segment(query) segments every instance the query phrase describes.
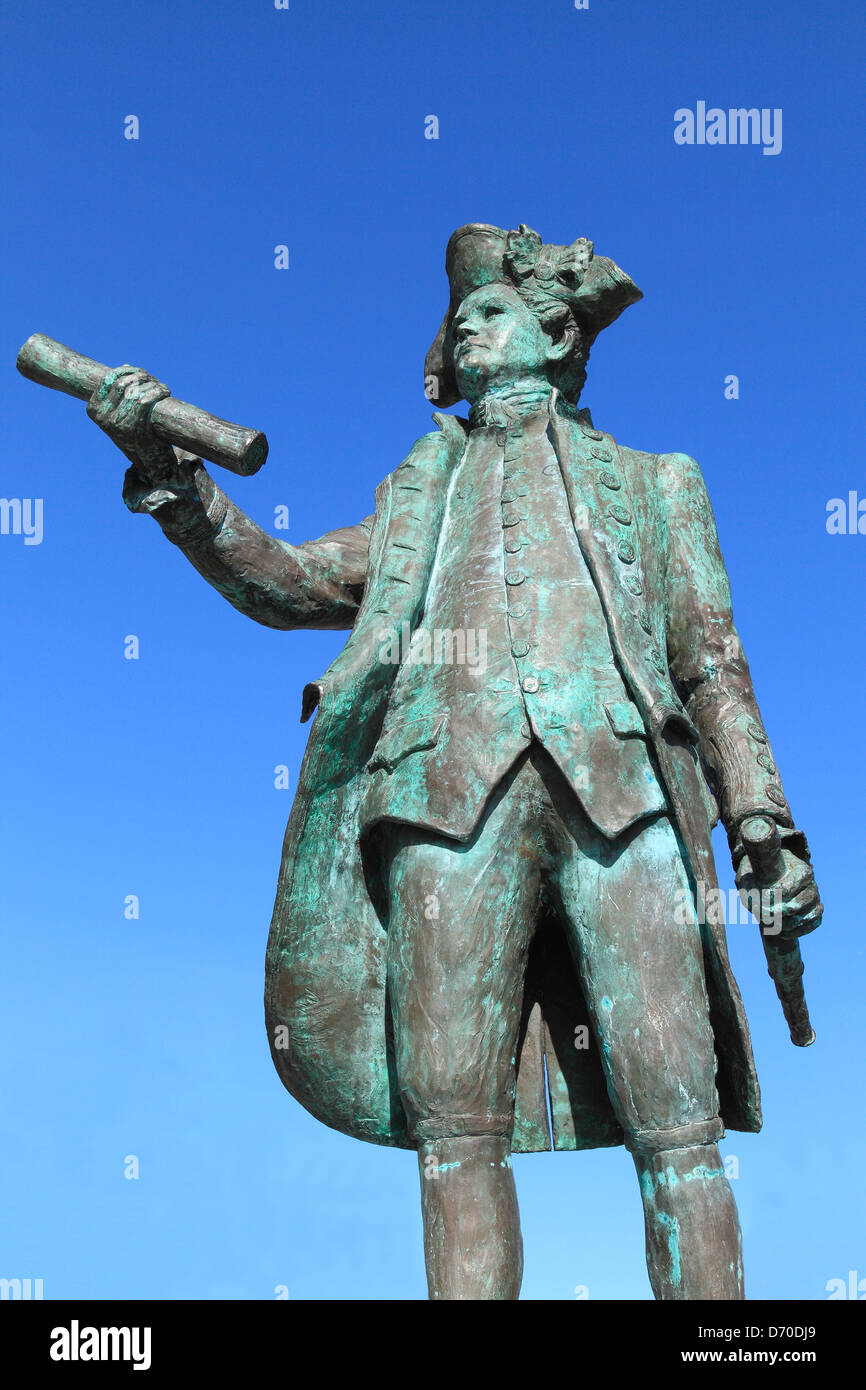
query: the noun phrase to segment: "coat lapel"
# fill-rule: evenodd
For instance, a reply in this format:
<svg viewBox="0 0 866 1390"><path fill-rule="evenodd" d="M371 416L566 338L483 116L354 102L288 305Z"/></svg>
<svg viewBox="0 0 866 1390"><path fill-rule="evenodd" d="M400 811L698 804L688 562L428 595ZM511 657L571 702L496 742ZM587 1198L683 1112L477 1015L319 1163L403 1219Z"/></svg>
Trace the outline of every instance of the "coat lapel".
<svg viewBox="0 0 866 1390"><path fill-rule="evenodd" d="M462 454L466 439L463 423L456 417L436 412L434 418L441 430L422 437L395 471L376 490L376 522L371 539L370 568L362 602L349 640L324 675L305 689L322 688L320 720L324 719L337 736L326 740L321 729L319 742L328 745L327 754L317 767L317 777L337 780L353 775L360 762L367 763L380 733L392 684L399 666L381 655L406 630L413 631L425 599L443 517L448 478Z"/></svg>

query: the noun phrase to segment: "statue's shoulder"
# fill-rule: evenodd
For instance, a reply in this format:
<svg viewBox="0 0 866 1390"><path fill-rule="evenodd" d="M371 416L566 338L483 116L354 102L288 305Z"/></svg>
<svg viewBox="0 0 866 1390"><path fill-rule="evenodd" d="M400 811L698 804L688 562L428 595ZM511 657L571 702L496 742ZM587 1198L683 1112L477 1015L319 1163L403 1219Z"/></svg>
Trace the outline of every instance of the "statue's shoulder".
<svg viewBox="0 0 866 1390"><path fill-rule="evenodd" d="M676 451L648 451L627 445L599 428L596 432L615 446L620 462L632 489L643 494L648 498L655 496L664 506L703 505L706 497L706 487L701 468L696 459L687 453Z"/></svg>
<svg viewBox="0 0 866 1390"><path fill-rule="evenodd" d="M617 440L616 445L621 458L633 471L651 474L655 474L658 470L660 456L649 451L638 449L624 444Z"/></svg>
<svg viewBox="0 0 866 1390"><path fill-rule="evenodd" d="M687 453L676 451L650 451L638 449L615 440L621 460L633 475L644 478L662 490L675 492L683 488L689 489L696 484L702 485L703 479L700 467L697 461Z"/></svg>
<svg viewBox="0 0 866 1390"><path fill-rule="evenodd" d="M444 491L450 471L461 457L464 450L469 428L469 420L437 411L433 418L438 427L416 439L409 451L393 471L385 476L376 488L376 509L380 513L395 505L414 502L416 510L424 505L426 497L433 503Z"/></svg>
<svg viewBox="0 0 866 1390"><path fill-rule="evenodd" d="M433 417L437 428L419 437L413 444L409 452L390 476L392 482L399 474L402 482L406 473L414 469L437 473L452 466L462 454L465 447L469 429L469 422L461 417L437 411Z"/></svg>
<svg viewBox="0 0 866 1390"><path fill-rule="evenodd" d="M695 458L684 452L674 451L656 454L656 463L660 484L669 491L683 495L691 494L696 490L702 493L706 490L701 467Z"/></svg>
<svg viewBox="0 0 866 1390"><path fill-rule="evenodd" d="M437 428L422 435L414 442L410 450L398 468L402 468L418 461L419 458L437 458L445 454L462 453L468 437L469 429L469 421L462 417L438 411L432 416Z"/></svg>

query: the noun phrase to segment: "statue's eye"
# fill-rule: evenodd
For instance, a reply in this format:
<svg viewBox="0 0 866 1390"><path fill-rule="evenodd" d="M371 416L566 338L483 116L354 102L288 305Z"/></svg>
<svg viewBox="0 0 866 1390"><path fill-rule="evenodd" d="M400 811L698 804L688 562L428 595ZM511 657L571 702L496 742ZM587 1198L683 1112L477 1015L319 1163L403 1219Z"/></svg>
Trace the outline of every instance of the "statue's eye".
<svg viewBox="0 0 866 1390"><path fill-rule="evenodd" d="M489 318L495 315L501 315L504 311L501 305L488 305L485 309L485 317Z"/></svg>

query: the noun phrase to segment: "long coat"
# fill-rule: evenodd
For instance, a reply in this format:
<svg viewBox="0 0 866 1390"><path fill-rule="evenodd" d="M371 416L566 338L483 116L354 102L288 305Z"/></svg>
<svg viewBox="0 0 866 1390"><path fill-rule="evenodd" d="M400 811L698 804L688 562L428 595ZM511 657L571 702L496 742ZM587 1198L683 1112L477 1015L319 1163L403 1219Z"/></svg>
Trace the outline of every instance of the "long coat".
<svg viewBox="0 0 866 1390"><path fill-rule="evenodd" d="M348 1134L381 1144L409 1147L394 1069L385 972L385 925L374 857L366 854L359 816L370 763L387 710L396 665L380 658L384 634L415 628L423 607L443 516L448 479L465 446L467 422L437 413L437 430L419 439L404 462L377 487L374 517L296 548L263 533L228 501L198 464L196 507L163 507L160 522L200 571L240 610L274 627L352 628L349 640L326 674L305 689L305 718L320 698L286 832L266 959L265 1021L274 1064L287 1089L318 1119ZM745 816L762 812L791 825L732 616L729 587L706 489L697 462L682 454L655 455L623 448L554 392L548 431L564 480L575 530L602 604L612 646L660 768L693 883L710 903L717 884L709 831L719 813L731 837ZM587 1018L579 980L556 921L541 923L528 967L517 1080L514 1150L573 1149L622 1143L595 1046L575 1048L575 1022ZM723 924L708 919L700 924L715 1049L721 1115L727 1127L756 1132L761 1126L760 1096L744 1009L730 968ZM609 511L611 470L623 483L615 499L630 510L632 555ZM128 499L130 506L156 511L156 506Z"/></svg>

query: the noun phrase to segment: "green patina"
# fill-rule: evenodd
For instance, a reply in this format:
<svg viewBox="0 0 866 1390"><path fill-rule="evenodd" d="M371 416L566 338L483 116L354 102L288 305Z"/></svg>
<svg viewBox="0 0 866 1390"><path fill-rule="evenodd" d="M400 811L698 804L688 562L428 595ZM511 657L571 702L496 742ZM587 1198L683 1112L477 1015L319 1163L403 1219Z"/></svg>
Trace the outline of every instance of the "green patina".
<svg viewBox="0 0 866 1390"><path fill-rule="evenodd" d="M697 1165L693 1170L684 1174L684 1180L687 1182L697 1180L708 1180L725 1177L725 1173L724 1168L710 1168L705 1165Z"/></svg>
<svg viewBox="0 0 866 1390"><path fill-rule="evenodd" d="M679 1237L680 1228L678 1218L665 1212L658 1212L657 1221L665 1229L667 1236L667 1244L670 1257L670 1283L677 1288L682 1282L682 1270Z"/></svg>

